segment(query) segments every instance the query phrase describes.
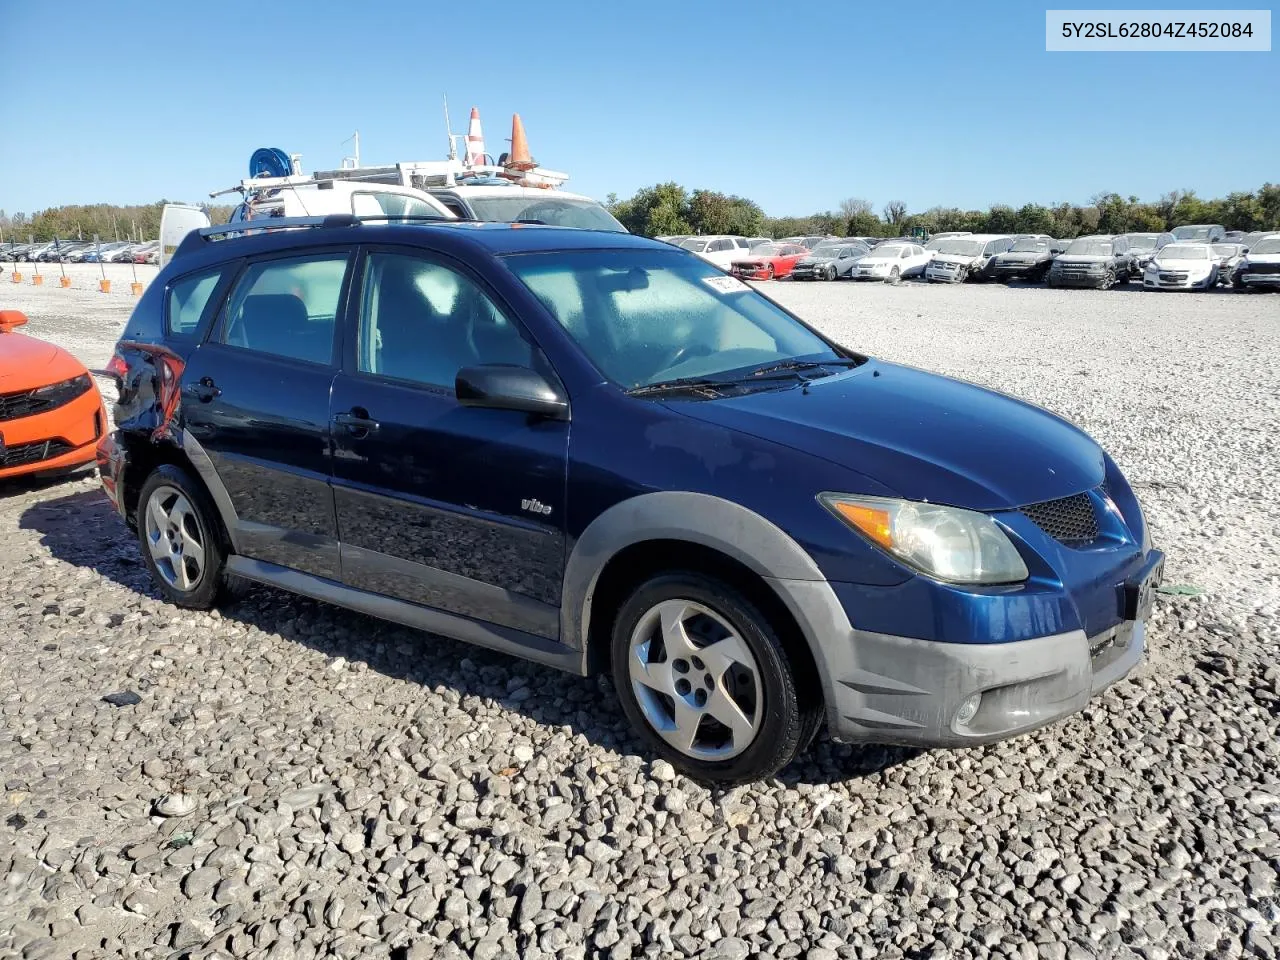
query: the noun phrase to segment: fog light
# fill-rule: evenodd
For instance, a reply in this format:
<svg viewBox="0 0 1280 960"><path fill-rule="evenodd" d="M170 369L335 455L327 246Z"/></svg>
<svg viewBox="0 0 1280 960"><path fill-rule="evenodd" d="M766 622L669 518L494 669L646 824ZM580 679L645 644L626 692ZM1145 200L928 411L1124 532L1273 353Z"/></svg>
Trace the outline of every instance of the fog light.
<svg viewBox="0 0 1280 960"><path fill-rule="evenodd" d="M981 703L982 697L982 693L975 693L964 700L960 706L955 716L955 720L958 725L967 725L973 720L977 713Z"/></svg>

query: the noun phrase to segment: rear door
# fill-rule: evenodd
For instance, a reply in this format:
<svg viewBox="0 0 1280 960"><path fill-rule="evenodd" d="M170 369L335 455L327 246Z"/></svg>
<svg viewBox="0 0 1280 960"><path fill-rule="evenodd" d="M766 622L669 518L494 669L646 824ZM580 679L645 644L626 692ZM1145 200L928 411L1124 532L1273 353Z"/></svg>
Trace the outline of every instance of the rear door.
<svg viewBox="0 0 1280 960"><path fill-rule="evenodd" d="M352 586L554 639L559 636L559 604L565 554L564 524L569 423L537 419L521 412L461 407L455 396L455 376L461 367L485 363L519 364L555 377L516 319L479 277L453 261L416 249L370 248L359 267L343 367L333 386L334 489L342 544L342 577Z"/></svg>
<svg viewBox="0 0 1280 960"><path fill-rule="evenodd" d="M329 396L339 357L338 319L346 299L351 256L346 250L329 249L252 259L244 266L223 303L208 339L191 354L183 378L181 402L184 426L198 450L203 450L228 496L234 514L232 536L243 555L336 580L340 577L336 518L330 479Z"/></svg>

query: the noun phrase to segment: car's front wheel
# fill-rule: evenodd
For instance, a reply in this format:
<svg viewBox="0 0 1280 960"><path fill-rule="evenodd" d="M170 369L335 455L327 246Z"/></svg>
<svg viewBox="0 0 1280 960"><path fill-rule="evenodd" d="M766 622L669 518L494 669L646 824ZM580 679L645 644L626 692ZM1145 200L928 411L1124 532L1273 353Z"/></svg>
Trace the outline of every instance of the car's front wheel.
<svg viewBox="0 0 1280 960"><path fill-rule="evenodd" d="M895 265L891 270L888 280L889 284L898 285L901 281L901 273L899 267Z"/></svg>
<svg viewBox="0 0 1280 960"><path fill-rule="evenodd" d="M614 623L611 652L613 677L626 717L661 756L695 779L727 785L764 778L785 767L810 740L822 717L821 697L800 695L795 670L774 626L747 598L726 583L691 572L662 574L641 585L622 606Z"/></svg>
<svg viewBox="0 0 1280 960"><path fill-rule="evenodd" d="M203 487L181 468L173 465L162 465L152 472L140 490L138 505L138 537L144 560L158 589L169 602L185 608L208 609L215 605L223 591L226 556L213 503Z"/></svg>

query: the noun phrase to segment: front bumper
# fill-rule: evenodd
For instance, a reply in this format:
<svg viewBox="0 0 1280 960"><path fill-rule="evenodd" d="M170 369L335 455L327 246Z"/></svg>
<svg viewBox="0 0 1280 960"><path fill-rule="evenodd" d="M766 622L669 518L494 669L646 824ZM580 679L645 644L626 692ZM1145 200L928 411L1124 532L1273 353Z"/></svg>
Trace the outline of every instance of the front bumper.
<svg viewBox="0 0 1280 960"><path fill-rule="evenodd" d="M1075 713L1143 660L1150 607L1163 573L1164 555L1153 549L1081 585L1081 593L1059 593L1055 601L1091 617L1078 616L1070 626L1054 613L1053 604L991 589L966 624L957 623L948 640L891 634L853 624L877 622L875 611L862 612L835 597L844 584L772 580L811 643L823 682L829 731L840 742L889 743L929 748L981 745L1024 734ZM1026 631L1000 643L991 638L1016 625ZM918 628L902 614L895 618L903 630ZM940 606L933 614L948 619ZM903 597L891 595L894 606Z"/></svg>
<svg viewBox="0 0 1280 960"><path fill-rule="evenodd" d="M741 279L756 280L768 280L771 276L766 268L751 268L735 266L730 269L730 274Z"/></svg>
<svg viewBox="0 0 1280 960"><path fill-rule="evenodd" d="M0 422L0 479L74 469L93 462L95 457L95 444L103 434L107 423L106 413L98 390L93 387L70 402L42 413Z"/></svg>
<svg viewBox="0 0 1280 960"><path fill-rule="evenodd" d="M1269 268L1265 270L1252 270L1242 271L1237 278L1243 286L1252 287L1280 287L1280 268Z"/></svg>
<svg viewBox="0 0 1280 960"><path fill-rule="evenodd" d="M1049 276L1056 286L1097 288L1102 286L1107 277L1106 269L1101 267L1096 269L1071 268L1055 270L1051 269Z"/></svg>
<svg viewBox="0 0 1280 960"><path fill-rule="evenodd" d="M1143 285L1145 289L1194 290L1205 290L1217 285L1217 277L1213 274L1201 277L1192 277L1184 273L1171 273L1163 272L1159 273L1143 272Z"/></svg>
<svg viewBox="0 0 1280 960"><path fill-rule="evenodd" d="M997 280L1018 279L1037 277L1046 272L1046 265L1041 262L1026 262L1004 263L997 262L993 268L993 275Z"/></svg>

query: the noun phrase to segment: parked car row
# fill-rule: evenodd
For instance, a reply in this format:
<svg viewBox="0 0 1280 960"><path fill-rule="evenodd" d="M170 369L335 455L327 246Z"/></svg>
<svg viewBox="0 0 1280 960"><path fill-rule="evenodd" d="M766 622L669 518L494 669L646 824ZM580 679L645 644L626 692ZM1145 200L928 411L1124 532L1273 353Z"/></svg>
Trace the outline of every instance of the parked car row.
<svg viewBox="0 0 1280 960"><path fill-rule="evenodd" d="M158 263L159 241L132 242L118 241L96 243L92 241L74 240L25 244L10 243L0 246L0 261L7 262L109 262Z"/></svg>
<svg viewBox="0 0 1280 960"><path fill-rule="evenodd" d="M1058 287L1076 286L1103 289L1130 281L1140 281L1146 289L1207 289L1219 284L1242 288L1274 286L1271 252L1280 244L1280 233L1227 231L1219 225L1184 225L1172 231L1086 236L1068 240L1041 235L1003 235L954 232L935 235L922 245L917 238L819 237L792 237L777 241L731 236L657 238L685 248L736 277L754 280L879 280L892 283L911 278L950 283L1023 280Z"/></svg>

